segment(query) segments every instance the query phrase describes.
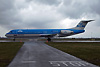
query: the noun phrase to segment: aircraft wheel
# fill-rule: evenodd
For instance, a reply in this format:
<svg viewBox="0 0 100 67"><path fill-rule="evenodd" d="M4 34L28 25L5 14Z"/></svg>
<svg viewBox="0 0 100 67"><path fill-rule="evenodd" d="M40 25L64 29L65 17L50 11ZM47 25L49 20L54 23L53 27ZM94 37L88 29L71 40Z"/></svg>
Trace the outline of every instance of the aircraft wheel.
<svg viewBox="0 0 100 67"><path fill-rule="evenodd" d="M15 38L12 40L15 41Z"/></svg>
<svg viewBox="0 0 100 67"><path fill-rule="evenodd" d="M51 41L51 38L46 39L49 41Z"/></svg>

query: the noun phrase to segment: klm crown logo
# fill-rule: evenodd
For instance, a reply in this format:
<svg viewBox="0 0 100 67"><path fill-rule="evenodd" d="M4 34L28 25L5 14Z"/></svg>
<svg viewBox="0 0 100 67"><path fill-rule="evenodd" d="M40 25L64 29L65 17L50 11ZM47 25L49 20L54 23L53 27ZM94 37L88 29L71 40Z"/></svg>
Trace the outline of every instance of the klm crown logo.
<svg viewBox="0 0 100 67"><path fill-rule="evenodd" d="M85 24L84 23L80 23L76 26L79 27L85 27Z"/></svg>

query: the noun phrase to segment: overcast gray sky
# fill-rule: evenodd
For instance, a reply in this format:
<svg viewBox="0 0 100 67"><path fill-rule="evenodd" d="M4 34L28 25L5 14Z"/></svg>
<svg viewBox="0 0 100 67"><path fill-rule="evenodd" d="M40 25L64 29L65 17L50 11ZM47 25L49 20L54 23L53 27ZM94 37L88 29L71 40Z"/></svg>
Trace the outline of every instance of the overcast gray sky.
<svg viewBox="0 0 100 67"><path fill-rule="evenodd" d="M84 20L92 19L96 21L89 23L85 29L86 29L86 31L85 33L73 36L70 37L100 37L100 0L0 0L0 36L4 36L9 30L16 29L28 29L32 28L33 29L49 28L64 29L76 26L77 25L79 21Z"/></svg>

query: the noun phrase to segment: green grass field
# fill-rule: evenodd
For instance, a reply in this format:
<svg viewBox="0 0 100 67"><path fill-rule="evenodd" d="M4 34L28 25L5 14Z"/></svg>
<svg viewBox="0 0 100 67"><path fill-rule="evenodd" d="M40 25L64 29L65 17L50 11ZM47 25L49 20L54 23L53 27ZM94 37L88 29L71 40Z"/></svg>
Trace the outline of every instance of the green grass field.
<svg viewBox="0 0 100 67"><path fill-rule="evenodd" d="M88 62L92 63L96 65L99 65L100 67L100 43L93 43L95 42L91 43L85 42L84 43L80 42L47 42L49 43L45 43L53 47L63 51L70 54L82 59Z"/></svg>
<svg viewBox="0 0 100 67"><path fill-rule="evenodd" d="M6 67L12 60L15 56L16 54L23 44L23 42L0 42L0 67Z"/></svg>

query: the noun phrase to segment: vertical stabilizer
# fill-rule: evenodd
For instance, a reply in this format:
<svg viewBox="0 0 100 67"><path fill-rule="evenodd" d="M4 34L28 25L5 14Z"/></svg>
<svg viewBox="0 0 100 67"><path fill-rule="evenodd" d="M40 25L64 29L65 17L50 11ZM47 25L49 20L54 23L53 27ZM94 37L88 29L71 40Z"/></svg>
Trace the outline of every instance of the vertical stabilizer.
<svg viewBox="0 0 100 67"><path fill-rule="evenodd" d="M86 26L88 22L95 21L93 20L82 20L84 21L80 21L78 25L72 29L84 30L84 29Z"/></svg>

